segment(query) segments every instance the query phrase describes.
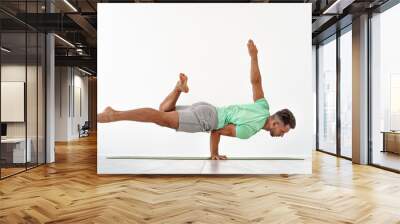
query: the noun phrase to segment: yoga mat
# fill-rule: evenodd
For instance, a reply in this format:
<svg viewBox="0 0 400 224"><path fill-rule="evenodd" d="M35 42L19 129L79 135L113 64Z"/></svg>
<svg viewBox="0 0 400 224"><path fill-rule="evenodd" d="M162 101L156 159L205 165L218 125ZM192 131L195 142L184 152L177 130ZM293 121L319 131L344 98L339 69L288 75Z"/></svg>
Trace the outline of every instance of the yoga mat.
<svg viewBox="0 0 400 224"><path fill-rule="evenodd" d="M138 159L159 160L208 160L211 158L209 157L200 157L170 156L108 156L105 158L110 159ZM304 158L298 157L228 157L227 160L304 160Z"/></svg>

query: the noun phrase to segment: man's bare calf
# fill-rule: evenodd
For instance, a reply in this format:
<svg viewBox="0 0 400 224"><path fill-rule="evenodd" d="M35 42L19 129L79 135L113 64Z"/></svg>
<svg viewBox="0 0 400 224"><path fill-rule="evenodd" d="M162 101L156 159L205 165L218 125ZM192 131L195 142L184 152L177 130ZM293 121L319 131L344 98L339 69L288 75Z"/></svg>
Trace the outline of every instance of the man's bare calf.
<svg viewBox="0 0 400 224"><path fill-rule="evenodd" d="M189 90L187 83L188 78L187 77L184 73L180 73L179 78L179 80L174 88L169 95L165 98L161 104L160 103L159 110L162 111L167 112L175 110L176 103L179 97L182 92L187 93Z"/></svg>
<svg viewBox="0 0 400 224"><path fill-rule="evenodd" d="M152 108L141 108L123 111L118 111L108 106L102 113L98 114L97 119L99 123L106 123L125 120L128 121L147 122L154 123L161 126L176 129L178 128L178 115L176 111L166 112L159 111Z"/></svg>

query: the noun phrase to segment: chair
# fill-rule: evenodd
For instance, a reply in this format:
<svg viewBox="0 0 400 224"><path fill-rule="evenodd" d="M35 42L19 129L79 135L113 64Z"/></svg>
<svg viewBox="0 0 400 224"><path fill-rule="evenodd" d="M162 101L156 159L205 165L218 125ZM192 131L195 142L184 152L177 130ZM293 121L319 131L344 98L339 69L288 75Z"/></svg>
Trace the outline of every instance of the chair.
<svg viewBox="0 0 400 224"><path fill-rule="evenodd" d="M83 137L87 137L89 134L90 124L89 126L89 121L85 121L85 122L81 128L79 124L78 125L79 138Z"/></svg>

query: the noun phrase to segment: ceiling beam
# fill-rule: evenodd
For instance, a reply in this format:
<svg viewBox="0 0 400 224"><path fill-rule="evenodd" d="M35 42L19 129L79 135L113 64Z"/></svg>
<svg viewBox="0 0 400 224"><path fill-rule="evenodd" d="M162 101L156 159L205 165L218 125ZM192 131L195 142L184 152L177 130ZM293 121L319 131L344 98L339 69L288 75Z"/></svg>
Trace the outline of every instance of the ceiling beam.
<svg viewBox="0 0 400 224"><path fill-rule="evenodd" d="M55 65L58 66L76 66L87 67L91 69L92 71L96 71L97 66L97 62L96 57L86 56L55 56Z"/></svg>
<svg viewBox="0 0 400 224"><path fill-rule="evenodd" d="M97 31L88 21L88 20L81 15L79 14L74 14L76 13L66 15L78 25L82 28L82 29L88 36L87 41L91 43L89 44L92 46L96 46L97 44L96 40L97 36Z"/></svg>

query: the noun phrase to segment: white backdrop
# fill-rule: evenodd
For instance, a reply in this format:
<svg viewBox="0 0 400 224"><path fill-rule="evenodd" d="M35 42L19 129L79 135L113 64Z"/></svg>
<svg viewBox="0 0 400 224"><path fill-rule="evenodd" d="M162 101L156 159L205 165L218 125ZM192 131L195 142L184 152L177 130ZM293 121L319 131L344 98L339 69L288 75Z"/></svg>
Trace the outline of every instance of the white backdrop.
<svg viewBox="0 0 400 224"><path fill-rule="evenodd" d="M118 110L124 110L142 107L151 107L157 109L160 103L173 88L180 72L187 73L190 90L188 94L181 94L178 104L191 104L198 101L205 101L217 106L252 102L252 94L250 80L250 60L246 45L248 39L252 37L258 48L259 61L265 96L270 105L271 114L282 108L289 108L296 115L297 127L282 138L273 138L264 129L248 140L221 136L220 153L228 156L301 156L310 157L313 146L313 106L311 60L311 4L173 4L109 4L105 3L98 6L98 111L100 112L109 105ZM209 156L209 133L182 133L153 124L124 121L98 125L98 155L183 156Z"/></svg>

